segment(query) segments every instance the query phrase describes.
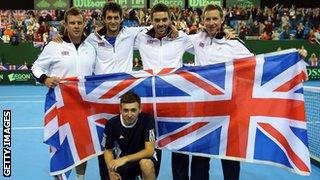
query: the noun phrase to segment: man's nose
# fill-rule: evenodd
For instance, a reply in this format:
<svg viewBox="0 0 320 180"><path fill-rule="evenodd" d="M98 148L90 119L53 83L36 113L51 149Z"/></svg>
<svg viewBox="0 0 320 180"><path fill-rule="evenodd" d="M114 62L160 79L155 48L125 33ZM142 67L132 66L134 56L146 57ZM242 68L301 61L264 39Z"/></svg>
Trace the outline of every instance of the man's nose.
<svg viewBox="0 0 320 180"><path fill-rule="evenodd" d="M164 25L164 21L160 20L159 25L162 26Z"/></svg>
<svg viewBox="0 0 320 180"><path fill-rule="evenodd" d="M209 22L209 24L212 24L210 25L214 24L214 20L211 19Z"/></svg>
<svg viewBox="0 0 320 180"><path fill-rule="evenodd" d="M116 21L113 17L111 20L112 23L115 23Z"/></svg>
<svg viewBox="0 0 320 180"><path fill-rule="evenodd" d="M128 116L131 117L132 117L134 113L132 112L128 112Z"/></svg>

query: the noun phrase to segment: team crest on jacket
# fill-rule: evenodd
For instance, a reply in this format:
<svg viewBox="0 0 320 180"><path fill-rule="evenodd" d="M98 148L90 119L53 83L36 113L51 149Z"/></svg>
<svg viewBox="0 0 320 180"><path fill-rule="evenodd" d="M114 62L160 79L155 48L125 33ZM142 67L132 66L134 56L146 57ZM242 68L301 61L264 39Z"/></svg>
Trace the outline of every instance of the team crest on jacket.
<svg viewBox="0 0 320 180"><path fill-rule="evenodd" d="M199 46L203 48L205 46L203 42L201 42L200 41Z"/></svg>
<svg viewBox="0 0 320 180"><path fill-rule="evenodd" d="M153 45L153 40L152 39L148 39L147 42L147 44L151 45L152 43Z"/></svg>
<svg viewBox="0 0 320 180"><path fill-rule="evenodd" d="M62 51L61 54L63 56L69 56L69 51Z"/></svg>
<svg viewBox="0 0 320 180"><path fill-rule="evenodd" d="M105 43L103 42L99 42L98 45L98 47L105 47Z"/></svg>

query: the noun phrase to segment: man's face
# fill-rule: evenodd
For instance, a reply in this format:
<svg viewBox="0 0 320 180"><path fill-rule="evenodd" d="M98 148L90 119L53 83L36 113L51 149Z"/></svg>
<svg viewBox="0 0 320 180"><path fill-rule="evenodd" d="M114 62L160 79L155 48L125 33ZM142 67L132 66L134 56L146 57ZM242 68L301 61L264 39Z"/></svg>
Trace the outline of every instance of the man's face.
<svg viewBox="0 0 320 180"><path fill-rule="evenodd" d="M206 11L204 14L204 18L203 20L205 28L207 32L210 36L215 36L215 34L221 30L221 26L223 22L223 20L220 16L220 14L218 10L209 10L211 11Z"/></svg>
<svg viewBox="0 0 320 180"><path fill-rule="evenodd" d="M120 112L122 116L123 120L126 126L127 125L131 125L135 123L137 121L139 113L141 112L140 106L138 102L133 102L135 103L122 103L120 106Z"/></svg>
<svg viewBox="0 0 320 180"><path fill-rule="evenodd" d="M166 36L166 32L171 22L169 18L169 16L167 12L155 12L154 14L153 12L152 23L152 24L155 30L156 36L157 37L162 37Z"/></svg>
<svg viewBox="0 0 320 180"><path fill-rule="evenodd" d="M110 32L118 32L120 28L120 26L122 19L119 12L115 12L111 11L108 10L106 13L104 21L107 29Z"/></svg>
<svg viewBox="0 0 320 180"><path fill-rule="evenodd" d="M77 16L72 15L68 15L67 18L67 22L65 23L65 27L67 30L70 38L72 39L74 38L78 38L82 36L83 32L85 26L83 16L81 15L75 15Z"/></svg>

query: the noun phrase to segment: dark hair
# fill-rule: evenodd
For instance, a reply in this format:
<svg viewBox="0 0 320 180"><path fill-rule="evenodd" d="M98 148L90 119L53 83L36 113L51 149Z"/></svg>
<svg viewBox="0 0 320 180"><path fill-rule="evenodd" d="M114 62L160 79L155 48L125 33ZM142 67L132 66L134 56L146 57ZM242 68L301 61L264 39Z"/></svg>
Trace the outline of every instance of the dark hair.
<svg viewBox="0 0 320 180"><path fill-rule="evenodd" d="M170 10L168 6L164 4L160 3L159 3L155 5L154 5L151 10L151 18L153 18L153 14L157 12L167 12L170 19Z"/></svg>
<svg viewBox="0 0 320 180"><path fill-rule="evenodd" d="M131 20L136 19L136 14L135 10L130 10L129 13L129 19L133 19Z"/></svg>
<svg viewBox="0 0 320 180"><path fill-rule="evenodd" d="M141 100L139 96L136 94L130 91L127 92L120 97L120 104L125 103L132 103L136 102L140 105L141 104Z"/></svg>
<svg viewBox="0 0 320 180"><path fill-rule="evenodd" d="M223 12L221 6L212 4L209 4L204 8L203 13L203 17L204 15L206 12L206 11L217 10L218 10L221 18L223 18Z"/></svg>
<svg viewBox="0 0 320 180"><path fill-rule="evenodd" d="M77 16L77 15L81 15L83 18L84 21L84 18L82 14L81 10L76 7L73 7L69 9L65 12L64 16L64 20L67 24L68 20L68 15Z"/></svg>
<svg viewBox="0 0 320 180"><path fill-rule="evenodd" d="M123 14L123 13L122 9L120 5L114 2L107 2L104 6L102 12L102 19L106 19L105 18L107 11L118 12L121 18Z"/></svg>

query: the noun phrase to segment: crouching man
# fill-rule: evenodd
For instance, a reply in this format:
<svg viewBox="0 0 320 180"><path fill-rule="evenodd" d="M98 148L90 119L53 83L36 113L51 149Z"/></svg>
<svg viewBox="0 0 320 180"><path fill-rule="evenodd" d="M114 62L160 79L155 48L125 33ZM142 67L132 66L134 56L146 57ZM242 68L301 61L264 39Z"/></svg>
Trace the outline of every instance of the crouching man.
<svg viewBox="0 0 320 180"><path fill-rule="evenodd" d="M143 179L152 180L156 179L155 172L158 171L158 162L156 158L154 146L155 146L155 122L153 116L141 112L141 102L139 96L131 92L128 92L120 97L120 115L117 116L109 120L106 125L104 130L105 146L104 157L108 168L110 179L115 180L119 179L124 180L134 180L137 176L141 176ZM118 154L116 149L120 149Z"/></svg>

